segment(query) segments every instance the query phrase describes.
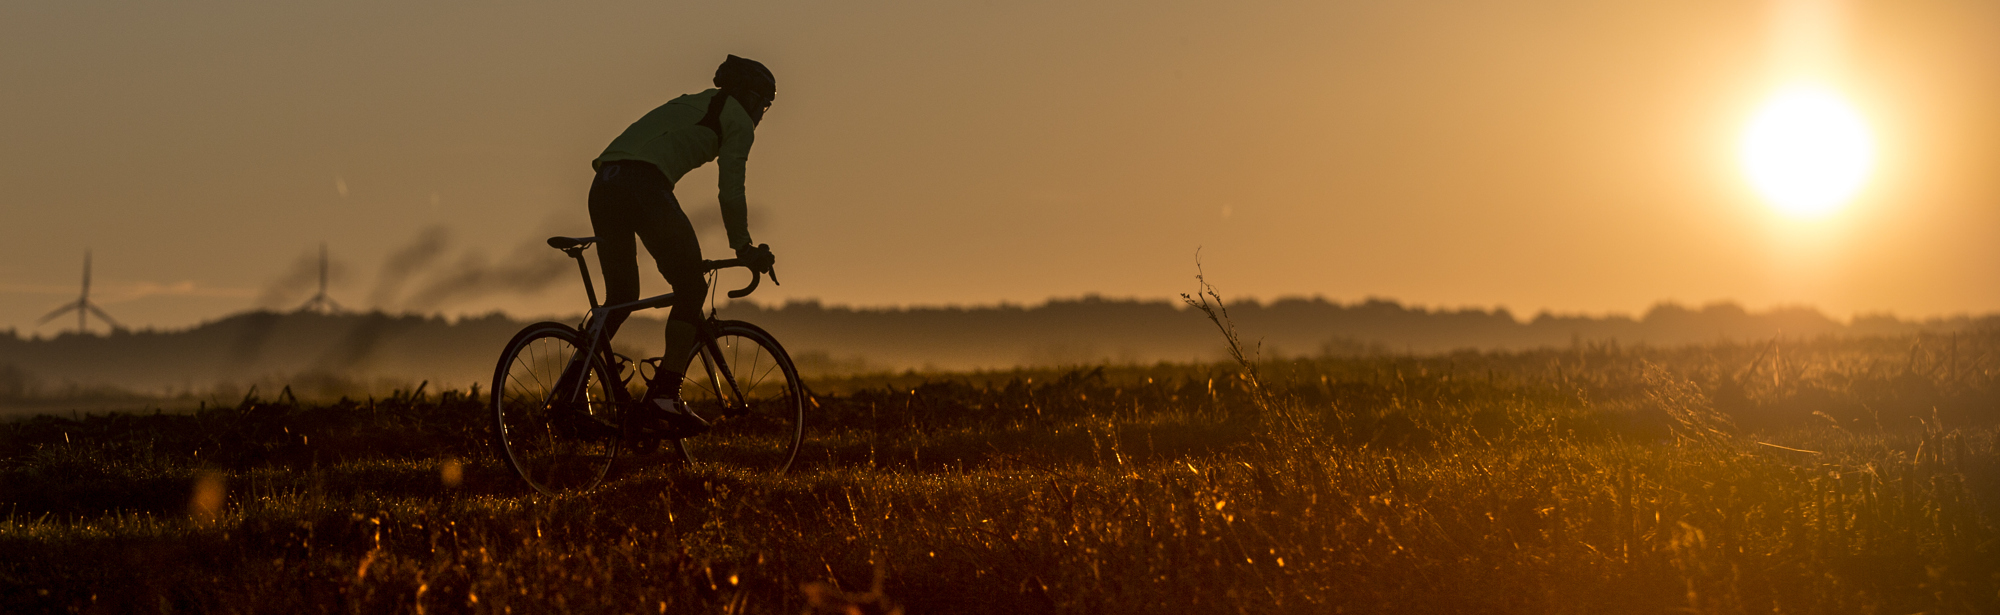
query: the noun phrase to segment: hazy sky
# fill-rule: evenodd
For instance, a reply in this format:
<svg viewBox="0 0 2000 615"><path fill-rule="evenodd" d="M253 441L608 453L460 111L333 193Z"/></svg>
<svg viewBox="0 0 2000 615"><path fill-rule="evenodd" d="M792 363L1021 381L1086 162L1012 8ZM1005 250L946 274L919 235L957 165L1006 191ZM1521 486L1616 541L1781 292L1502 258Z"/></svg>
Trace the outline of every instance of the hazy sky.
<svg viewBox="0 0 2000 615"><path fill-rule="evenodd" d="M0 327L22 327L74 295L84 248L94 250L97 300L129 325L182 326L262 304L291 308L312 292L288 277L326 241L335 260L334 298L350 307L534 314L570 311L582 303L573 271L545 286L526 283L547 234L587 234L588 161L631 120L675 95L700 90L727 52L765 61L779 77L779 94L749 163L753 235L776 248L784 286L759 291L761 301L807 298L852 305L1023 303L1082 294L1163 299L1191 289L1197 247L1211 279L1233 296L1319 295L1345 302L1376 295L1432 306L1505 306L1516 312L1636 312L1659 300L1817 305L1837 317L1875 310L1917 315L2000 310L2000 4L1979 0L1873 0L1845 3L1835 76L1879 141L1878 170L1859 199L1828 220L1798 221L1764 206L1742 177L1735 151L1746 120L1786 76L1774 60L1772 7L1756 1L1459 0L583 3L515 2L176 3L13 0L0 4ZM725 257L711 166L686 177L676 192L700 224L710 257ZM406 273L384 276L398 252Z"/></svg>

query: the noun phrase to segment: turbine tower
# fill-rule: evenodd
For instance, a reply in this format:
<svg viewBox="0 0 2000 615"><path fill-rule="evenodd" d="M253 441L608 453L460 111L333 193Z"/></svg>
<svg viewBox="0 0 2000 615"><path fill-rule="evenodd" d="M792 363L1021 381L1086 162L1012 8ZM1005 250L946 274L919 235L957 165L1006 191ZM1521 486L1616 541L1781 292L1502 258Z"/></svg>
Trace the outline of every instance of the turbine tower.
<svg viewBox="0 0 2000 615"><path fill-rule="evenodd" d="M91 272L91 253L86 249L83 272L81 293L78 300L60 307L38 320L37 325L44 324L72 310L77 313L78 321L77 333L82 336L86 331L88 315L94 314L103 321L114 331L123 327L89 299Z"/></svg>
<svg viewBox="0 0 2000 615"><path fill-rule="evenodd" d="M342 308L327 294L328 276L328 260L326 243L322 242L319 263L319 280L318 293L299 307L297 311L304 312L333 313L341 312Z"/></svg>

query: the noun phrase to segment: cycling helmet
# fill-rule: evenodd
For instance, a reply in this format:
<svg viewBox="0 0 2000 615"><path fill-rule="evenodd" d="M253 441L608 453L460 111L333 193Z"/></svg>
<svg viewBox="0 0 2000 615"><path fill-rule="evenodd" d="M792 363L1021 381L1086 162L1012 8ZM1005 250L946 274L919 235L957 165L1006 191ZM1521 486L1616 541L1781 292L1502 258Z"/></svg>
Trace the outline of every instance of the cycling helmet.
<svg viewBox="0 0 2000 615"><path fill-rule="evenodd" d="M775 99L775 78L771 71L759 62L732 55L728 55L726 60L719 66L712 82L718 87L742 100L746 94L755 100L743 100L747 107L763 107Z"/></svg>

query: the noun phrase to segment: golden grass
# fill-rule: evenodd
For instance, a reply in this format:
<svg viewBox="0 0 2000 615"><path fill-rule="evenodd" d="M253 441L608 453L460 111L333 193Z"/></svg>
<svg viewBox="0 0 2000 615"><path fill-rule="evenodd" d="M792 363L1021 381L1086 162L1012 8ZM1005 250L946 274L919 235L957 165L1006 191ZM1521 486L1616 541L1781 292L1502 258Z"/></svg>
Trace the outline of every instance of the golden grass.
<svg viewBox="0 0 2000 615"><path fill-rule="evenodd" d="M1958 339L1839 340L1666 349L1587 347L1542 352L1268 362L1252 377L1239 365L1167 365L823 382L802 471L786 476L751 475L725 466L679 467L663 457L629 459L601 489L557 498L534 498L486 451L483 410L463 393L311 406L256 401L193 415L45 417L0 427L0 610L219 612L694 612L1125 613L1180 612L1332 613L1989 612L2000 610L2000 447L1999 339L1985 334Z"/></svg>

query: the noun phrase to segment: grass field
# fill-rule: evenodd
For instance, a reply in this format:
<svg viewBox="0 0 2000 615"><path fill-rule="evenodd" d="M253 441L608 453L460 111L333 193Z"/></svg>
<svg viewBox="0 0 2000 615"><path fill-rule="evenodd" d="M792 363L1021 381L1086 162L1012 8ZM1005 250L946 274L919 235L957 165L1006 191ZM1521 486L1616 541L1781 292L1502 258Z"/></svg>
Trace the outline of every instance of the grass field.
<svg viewBox="0 0 2000 615"><path fill-rule="evenodd" d="M747 475L725 466L682 467L663 457L622 460L601 489L558 498L536 498L491 455L481 396L460 391L322 404L256 398L191 414L44 417L0 425L0 612L726 612L1076 613L1237 612L1331 613L2000 612L2000 334L1949 337L1771 342L1666 349L1599 346L1519 353L1337 359L969 374L917 374L811 382L819 398L801 467L788 476Z"/></svg>

